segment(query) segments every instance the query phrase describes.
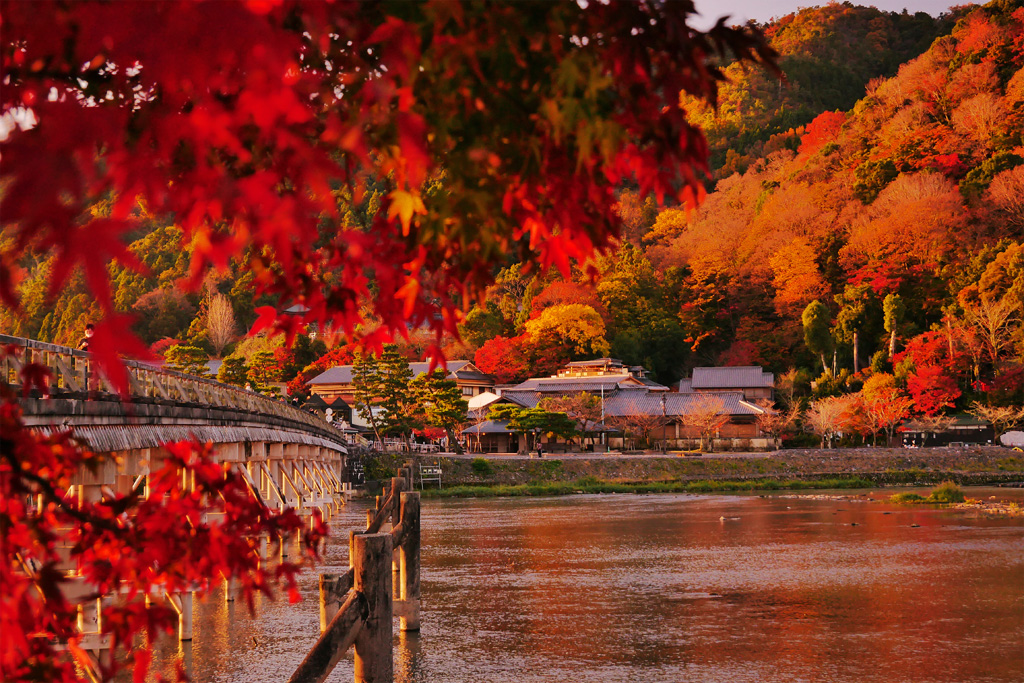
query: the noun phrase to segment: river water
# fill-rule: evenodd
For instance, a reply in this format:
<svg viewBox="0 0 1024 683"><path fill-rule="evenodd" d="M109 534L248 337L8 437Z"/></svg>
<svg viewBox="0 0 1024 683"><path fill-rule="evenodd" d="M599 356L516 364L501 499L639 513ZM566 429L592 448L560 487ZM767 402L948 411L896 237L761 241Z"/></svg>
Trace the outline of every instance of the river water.
<svg viewBox="0 0 1024 683"><path fill-rule="evenodd" d="M547 498L423 501L422 633L396 635L396 681L423 683L471 681L760 681L941 682L1024 681L1024 520L988 519L951 511L875 503L747 495L616 495ZM179 661L197 682L285 682L320 633L316 572L302 578L303 603L258 601L254 618L243 604L227 604L219 593L196 605L194 642L180 645L167 638L157 647L158 671L170 676ZM347 530L365 523L366 502L354 501L333 521L334 535L322 571L341 571L347 566ZM1022 499L1021 491L973 489L968 496ZM353 681L350 652L327 680Z"/></svg>

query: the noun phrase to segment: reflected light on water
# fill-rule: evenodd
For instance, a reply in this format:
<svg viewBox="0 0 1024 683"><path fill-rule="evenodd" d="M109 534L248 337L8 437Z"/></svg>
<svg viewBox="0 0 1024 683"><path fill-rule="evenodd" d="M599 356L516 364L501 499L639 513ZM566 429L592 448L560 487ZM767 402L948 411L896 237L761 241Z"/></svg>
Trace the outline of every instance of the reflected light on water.
<svg viewBox="0 0 1024 683"><path fill-rule="evenodd" d="M1024 681L1024 522L978 518L948 511L874 503L749 496L587 495L560 498L424 501L422 633L395 635L395 679L407 683L474 681L766 681ZM316 572L302 577L303 603L257 599L255 618L242 603L226 603L219 592L197 606L193 644L164 639L158 645L159 670L167 677L181 660L196 681L285 681L320 634ZM339 571L347 567L347 530L364 524L366 504L355 500L334 520L332 541L322 571ZM352 681L352 657L349 653L327 680Z"/></svg>

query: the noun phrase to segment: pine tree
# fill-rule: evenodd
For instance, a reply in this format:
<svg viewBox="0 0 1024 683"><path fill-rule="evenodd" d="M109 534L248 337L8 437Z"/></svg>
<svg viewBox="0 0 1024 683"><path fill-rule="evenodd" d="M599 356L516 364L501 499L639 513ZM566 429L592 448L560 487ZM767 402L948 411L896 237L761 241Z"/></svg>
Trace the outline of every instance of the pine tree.
<svg viewBox="0 0 1024 683"><path fill-rule="evenodd" d="M274 354L270 351L263 350L255 353L251 359L248 376L253 390L259 393L272 396L279 393L279 388L271 385L272 382L280 381L280 369Z"/></svg>
<svg viewBox="0 0 1024 683"><path fill-rule="evenodd" d="M827 307L818 300L813 300L805 309L802 316L805 343L811 352L819 355L823 366L823 371L827 372L828 368L825 358L825 353L831 349L832 343L830 332L830 315Z"/></svg>
<svg viewBox="0 0 1024 683"><path fill-rule="evenodd" d="M468 405L455 381L446 378L444 370L436 369L432 372L425 373L415 378L409 385L414 398L423 411L428 424L445 429L449 444L458 455L463 452L454 430L466 421Z"/></svg>
<svg viewBox="0 0 1024 683"><path fill-rule="evenodd" d="M183 373L200 377L208 376L208 369L207 364L209 357L205 351L198 347L185 345L174 345L169 348L164 356L168 368Z"/></svg>
<svg viewBox="0 0 1024 683"><path fill-rule="evenodd" d="M244 387L248 380L249 368L242 356L230 356L225 358L219 369L216 379L220 382L237 386Z"/></svg>
<svg viewBox="0 0 1024 683"><path fill-rule="evenodd" d="M381 394L381 388L380 369L376 358L372 355L359 353L355 358L353 368L353 382L355 407L359 415L369 424L373 431L377 441L381 441L381 427L377 418L373 411L374 404L378 401Z"/></svg>
<svg viewBox="0 0 1024 683"><path fill-rule="evenodd" d="M378 362L380 389L380 406L383 410L382 416L383 430L386 434L401 436L408 444L410 432L421 423L418 417L418 407L409 386L412 376L412 371L407 360L399 353L397 345L389 344L384 347Z"/></svg>

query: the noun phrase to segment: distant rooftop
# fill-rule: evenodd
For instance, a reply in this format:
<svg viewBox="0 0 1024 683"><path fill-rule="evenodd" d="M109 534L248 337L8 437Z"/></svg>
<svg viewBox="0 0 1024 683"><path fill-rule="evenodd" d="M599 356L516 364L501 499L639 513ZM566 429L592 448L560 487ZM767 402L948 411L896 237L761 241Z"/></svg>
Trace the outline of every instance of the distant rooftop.
<svg viewBox="0 0 1024 683"><path fill-rule="evenodd" d="M764 372L760 366L736 366L734 367L699 367L693 369L691 386L693 390L712 389L746 388L765 387L770 388L774 386L774 373Z"/></svg>
<svg viewBox="0 0 1024 683"><path fill-rule="evenodd" d="M310 385L337 384L353 384L353 365L334 366L310 380ZM483 381L488 380L489 376L481 372L467 360L452 360L447 362L448 379L479 380ZM427 372L430 367L430 362L410 362L409 366L413 373L414 378ZM444 369L438 364L437 369Z"/></svg>
<svg viewBox="0 0 1024 683"><path fill-rule="evenodd" d="M562 376L543 378L532 378L510 388L503 390L503 393L519 391L534 391L554 393L567 393L584 391L588 392L613 391L617 389L631 387L645 387L653 391L668 391L665 387L645 378L638 378L624 372L619 374L571 376Z"/></svg>

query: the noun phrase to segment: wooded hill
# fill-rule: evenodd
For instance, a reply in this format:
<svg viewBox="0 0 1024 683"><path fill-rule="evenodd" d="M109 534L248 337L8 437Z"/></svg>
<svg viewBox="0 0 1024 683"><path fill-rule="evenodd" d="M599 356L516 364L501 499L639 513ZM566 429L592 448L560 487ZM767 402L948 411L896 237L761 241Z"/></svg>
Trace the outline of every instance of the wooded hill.
<svg viewBox="0 0 1024 683"><path fill-rule="evenodd" d="M727 67L734 81L722 89L720 111L689 111L707 130L717 181L696 213L670 207L662 210L628 190L622 191L623 245L570 279L512 262L500 272L486 299L470 309L461 327L463 341L448 340L447 356L469 358L504 382L546 373L569 360L608 355L650 368L658 381L671 383L699 364L760 364L779 373L803 367L803 383L835 365L837 379L819 383L819 393L856 388L865 371L849 382L841 372L857 369L894 372L903 384L927 368L932 383L956 385L960 403L993 387L1020 402L1022 391L1024 283L1024 150L1021 137L1024 126L1024 12L1016 2L997 2L981 7L963 7L940 17L887 13L846 3L802 10L764 28L781 54L788 85L763 72ZM188 274L189 250L173 225L150 225L130 247L150 271L144 275L112 266L117 309L137 315L136 331L148 343L183 341L227 354L233 346L212 344L209 310L218 295L230 303L236 336L255 320L256 305L249 293L255 273L234 264L199 294L180 294L174 283ZM0 310L0 327L14 334L73 344L96 312L80 275L49 304L44 291L53 257L29 254L22 264L31 275L20 284L25 308L22 318ZM379 200L372 191L355 207L339 192L344 220L358 226L367 205ZM419 358L429 341L414 331L400 346L408 357ZM338 363L353 357L343 340L336 340Z"/></svg>

